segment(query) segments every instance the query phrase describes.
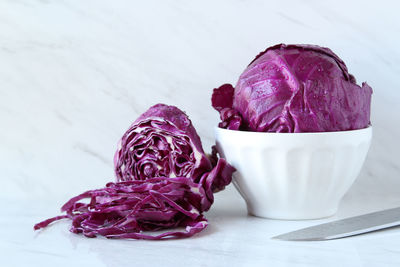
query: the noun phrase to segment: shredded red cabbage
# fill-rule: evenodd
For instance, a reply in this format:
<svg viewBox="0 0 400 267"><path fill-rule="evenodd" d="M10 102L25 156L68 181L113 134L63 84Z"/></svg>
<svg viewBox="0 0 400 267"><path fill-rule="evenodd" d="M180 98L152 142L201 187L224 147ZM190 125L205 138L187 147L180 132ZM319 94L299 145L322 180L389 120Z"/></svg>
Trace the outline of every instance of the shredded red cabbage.
<svg viewBox="0 0 400 267"><path fill-rule="evenodd" d="M201 231L207 227L207 219L201 214L210 208L213 202L213 193L221 190L230 183L234 169L223 159L218 159L215 148L211 157L207 157L203 151L200 139L186 114L176 107L159 104L150 108L147 112L140 116L124 135L121 140L114 159L117 182L107 184L105 188L88 191L70 199L61 209L66 215L57 216L34 225L35 230L43 228L55 221L66 218L72 219L71 233L81 233L87 237L95 237L99 235L109 238L123 238L156 240L189 237ZM183 231L175 230L153 235L145 232L169 229L178 227L186 227ZM84 199L90 199L89 203L80 202Z"/></svg>
<svg viewBox="0 0 400 267"><path fill-rule="evenodd" d="M207 225L207 221L201 213L211 206L201 185L193 182L188 178L184 177L170 178L160 177L141 181L132 181L113 183L108 183L105 188L88 191L73 198L60 209L68 214L49 219L35 225L34 230L42 228L57 220L68 218L72 220L71 233L82 233L87 237L93 237L100 235L110 238L154 239L188 237L202 231ZM143 231L156 231L175 227L185 227L185 231L172 231L156 235L144 234ZM79 201L87 198L91 201L87 204Z"/></svg>

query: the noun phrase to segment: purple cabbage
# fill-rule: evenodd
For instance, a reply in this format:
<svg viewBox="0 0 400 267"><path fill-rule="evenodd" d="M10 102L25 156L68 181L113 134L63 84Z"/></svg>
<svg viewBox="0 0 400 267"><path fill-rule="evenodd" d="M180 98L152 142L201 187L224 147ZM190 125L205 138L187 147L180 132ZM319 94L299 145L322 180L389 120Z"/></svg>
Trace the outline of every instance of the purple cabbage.
<svg viewBox="0 0 400 267"><path fill-rule="evenodd" d="M322 132L351 130L365 128L370 124L370 109L372 89L367 83L363 83L361 87L357 85L354 77L349 73L345 64L340 58L329 49L313 45L288 45L280 44L268 48L254 59L241 75L234 89L231 84L225 84L214 90L212 97L212 105L220 113L221 121L218 127L236 130L242 130L264 132Z"/></svg>
<svg viewBox="0 0 400 267"><path fill-rule="evenodd" d="M157 240L163 238L189 237L203 230L207 225L207 221L201 213L212 205L208 200L202 186L185 177L170 178L159 177L147 179L146 181L140 180L115 183L108 183L105 188L85 192L69 200L61 209L66 215L52 218L35 225L35 230L45 227L56 220L67 218L72 220L71 233L82 233L87 237L94 237L101 235L110 238L124 238ZM186 228L181 231L171 231L156 235L144 234L143 231L155 231L181 226ZM88 204L78 201L89 198L90 200Z"/></svg>
<svg viewBox="0 0 400 267"><path fill-rule="evenodd" d="M215 148L210 158L205 155L199 138L191 122L184 112L173 106L159 104L152 107L138 118L123 136L120 142L114 159L117 182L107 184L105 188L88 191L69 200L61 209L66 215L57 216L34 225L35 230L43 228L55 221L66 218L73 220L70 232L81 233L88 237L104 236L110 238L148 239L153 240L189 237L203 230L207 225L207 219L201 214L210 208L213 202L213 193L223 189L230 183L234 169L223 159L218 159ZM143 233L174 228L184 226L184 230L174 230L155 235ZM79 202L84 199L90 199L89 203Z"/></svg>
<svg viewBox="0 0 400 267"><path fill-rule="evenodd" d="M195 182L199 182L203 174L212 170L214 166L203 150L200 138L187 115L176 107L159 104L152 107L138 118L124 134L119 143L114 159L115 173L118 181L141 180L160 176L167 177L189 177ZM222 190L225 186L230 183L231 174L218 176L211 186L214 191ZM228 166L223 159L219 159L224 166Z"/></svg>

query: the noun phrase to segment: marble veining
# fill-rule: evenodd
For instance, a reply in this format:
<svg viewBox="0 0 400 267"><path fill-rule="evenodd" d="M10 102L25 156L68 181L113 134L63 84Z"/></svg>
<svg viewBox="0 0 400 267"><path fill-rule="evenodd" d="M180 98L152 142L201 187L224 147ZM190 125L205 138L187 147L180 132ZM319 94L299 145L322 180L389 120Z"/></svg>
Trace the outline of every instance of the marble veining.
<svg viewBox="0 0 400 267"><path fill-rule="evenodd" d="M150 1L62 0L0 0L0 162L2 191L0 197L0 253L3 266L82 266L160 265L165 266L337 266L340 258L340 266L400 266L400 228L352 238L321 243L295 243L270 240L272 236L322 222L400 205L400 163L399 159L400 113L400 66L398 2L393 0L371 1L317 0L287 1L236 0L210 1L154 0ZM360 175L340 205L339 212L332 218L316 221L276 221L247 216L244 202L232 186L217 195L215 205L209 213L210 227L203 233L193 239L162 242L124 241L85 238L68 233L68 222L61 222L40 233L33 233L32 226L37 221L57 214L60 206L70 197L88 189L102 186L113 178L113 157L119 138L139 114L158 102L176 105L187 112L201 136L206 152L214 142L213 127L218 123L218 114L209 106L212 89L226 82L234 83L253 57L268 46L279 42L292 43L312 43L330 47L343 59L359 83L367 81L373 89L372 122L375 131L371 149Z"/></svg>

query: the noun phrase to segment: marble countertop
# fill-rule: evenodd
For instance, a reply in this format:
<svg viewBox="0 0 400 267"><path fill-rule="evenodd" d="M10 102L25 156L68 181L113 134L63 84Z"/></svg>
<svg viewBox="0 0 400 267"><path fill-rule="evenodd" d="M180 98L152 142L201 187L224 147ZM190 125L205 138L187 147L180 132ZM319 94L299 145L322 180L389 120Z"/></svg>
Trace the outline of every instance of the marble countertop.
<svg viewBox="0 0 400 267"><path fill-rule="evenodd" d="M395 1L286 1L282 3L275 1L136 1L76 0L66 1L44 0L0 0L0 162L2 191L0 197L0 255L3 266L208 266L400 266L400 228L339 240L323 242L290 242L271 240L272 236L319 223L400 205L400 143L397 139L400 135L400 49L400 20L398 16L399 4ZM69 222L62 221L38 233L32 229L34 223L57 214L60 206L70 197L88 189L100 187L113 179L113 155L119 138L134 119L151 105L159 102L176 105L187 112L199 133L206 151L214 143L213 128L218 123L218 114L209 106L212 89L226 82L234 83L249 61L268 46L280 43L311 43L329 47L341 57L359 82L367 81L374 90L371 120L374 128L374 137L370 151L360 176L345 196L336 215L328 219L308 221L289 221L269 220L248 216L244 202L232 186L217 194L214 206L206 215L211 224L205 231L190 239L158 242L96 239L90 239L69 233Z"/></svg>
<svg viewBox="0 0 400 267"><path fill-rule="evenodd" d="M63 203L58 198L50 201L1 201L4 206L0 220L0 232L1 236L0 249L4 263L10 266L178 266L339 266L375 266L400 266L400 229L392 229L344 239L318 242L296 242L273 240L271 237L293 230L357 214L363 213L368 207L360 208L361 204L352 203L351 197L345 198L337 215L328 219L307 221L293 221L267 220L247 215L245 204L232 186L225 191L216 194L216 200L212 208L206 215L210 225L203 232L189 239L161 241L123 240L109 240L102 238L89 239L69 232L70 221L61 221L39 232L33 232L32 228L33 224L45 218L56 215L59 208ZM24 210L19 206L24 205Z"/></svg>

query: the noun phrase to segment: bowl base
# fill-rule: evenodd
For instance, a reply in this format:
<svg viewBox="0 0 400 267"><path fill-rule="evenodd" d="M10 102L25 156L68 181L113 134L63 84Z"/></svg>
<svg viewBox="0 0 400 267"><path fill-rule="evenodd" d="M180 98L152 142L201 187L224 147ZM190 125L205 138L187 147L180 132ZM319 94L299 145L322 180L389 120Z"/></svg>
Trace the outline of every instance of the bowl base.
<svg viewBox="0 0 400 267"><path fill-rule="evenodd" d="M298 211L300 210L292 211L262 211L258 210L256 211L248 207L248 214L252 216L269 219L280 220L314 220L327 218L332 216L335 215L338 209L337 207L332 209L328 209L321 211Z"/></svg>

